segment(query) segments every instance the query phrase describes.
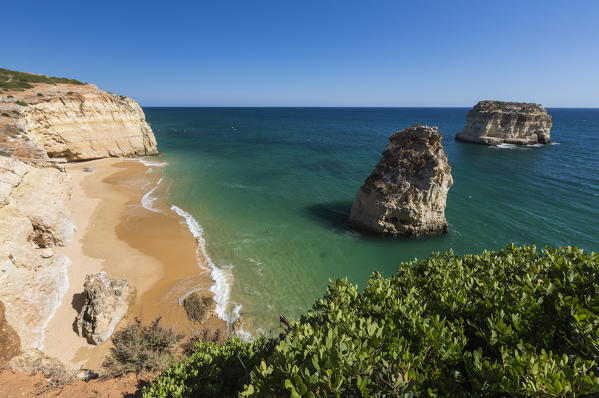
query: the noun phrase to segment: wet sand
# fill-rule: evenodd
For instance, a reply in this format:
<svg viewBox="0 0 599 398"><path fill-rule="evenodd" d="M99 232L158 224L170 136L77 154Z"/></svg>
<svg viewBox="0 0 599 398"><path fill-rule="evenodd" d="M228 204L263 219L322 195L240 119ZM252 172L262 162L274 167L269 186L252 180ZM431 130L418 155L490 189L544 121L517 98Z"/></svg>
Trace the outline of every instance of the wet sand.
<svg viewBox="0 0 599 398"><path fill-rule="evenodd" d="M73 261L69 271L69 290L63 299L62 304L46 329L44 350L48 355L56 357L72 368L85 368L98 369L110 346L110 342L97 346L87 344L86 340L77 335L73 326L75 318L83 303L83 285L86 274L105 271L109 277L127 279L137 290L135 303L128 316L122 320L119 326L138 317L148 322L162 315L162 325L173 327L184 333L189 333L194 329L178 299L191 289L199 289L203 294L212 295L209 289L213 283L208 268L198 265L195 239L185 224L185 220L172 211L163 200L167 187L164 180L151 195L158 198L152 205L156 212L142 207L142 197L156 185L162 175L162 168L146 166L139 161L116 159L103 159L89 162L68 164L66 168L73 178L73 191L70 205L77 227L74 239L62 252ZM224 323L214 322L208 327L224 329ZM90 173L82 171L86 167L93 167L94 171Z"/></svg>

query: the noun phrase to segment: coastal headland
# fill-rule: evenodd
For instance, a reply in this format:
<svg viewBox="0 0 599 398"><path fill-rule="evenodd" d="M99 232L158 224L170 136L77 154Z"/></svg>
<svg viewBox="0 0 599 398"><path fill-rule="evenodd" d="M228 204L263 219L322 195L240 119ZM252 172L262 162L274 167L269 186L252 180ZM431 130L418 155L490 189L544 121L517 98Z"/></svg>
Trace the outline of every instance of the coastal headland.
<svg viewBox="0 0 599 398"><path fill-rule="evenodd" d="M41 358L55 358L71 370L83 367L98 371L111 343L92 345L77 333L76 318L85 303L84 281L87 275L105 271L109 278L126 279L136 293L127 313L114 329L137 318L149 323L160 316L162 325L176 329L180 333L191 334L198 326L189 320L181 303L186 294L196 290L204 296L211 297L212 278L196 237L189 229L186 219L169 207L165 200L168 184L162 177L162 161L139 158L159 154L155 138L140 106L133 99L100 90L95 86L73 80L2 70L4 84L0 99L0 206L2 226L0 254L0 301L4 309L2 333L14 343L10 357L23 364ZM200 327L213 330L226 328L226 323L210 316ZM6 356L4 364L12 359Z"/></svg>

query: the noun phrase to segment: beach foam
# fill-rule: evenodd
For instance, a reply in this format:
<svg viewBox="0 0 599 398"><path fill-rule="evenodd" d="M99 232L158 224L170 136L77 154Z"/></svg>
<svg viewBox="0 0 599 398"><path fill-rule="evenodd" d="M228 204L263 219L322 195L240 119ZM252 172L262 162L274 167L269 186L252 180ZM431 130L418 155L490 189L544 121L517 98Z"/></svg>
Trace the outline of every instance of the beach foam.
<svg viewBox="0 0 599 398"><path fill-rule="evenodd" d="M139 161L146 166L151 167L163 167L169 164L167 163L169 162L162 162L149 160L141 158L140 157Z"/></svg>
<svg viewBox="0 0 599 398"><path fill-rule="evenodd" d="M160 178L157 183L156 186L149 191L142 197L141 202L143 207L151 211L159 213L161 211L153 207L153 203L157 200L157 198L152 196L152 195L156 190L164 178Z"/></svg>
<svg viewBox="0 0 599 398"><path fill-rule="evenodd" d="M230 298L232 274L231 270L231 266L227 268L221 268L216 266L207 253L205 240L203 236L203 229L195 219L191 215L175 205L171 205L171 209L184 218L190 231L196 240L197 244L198 257L202 256L210 269L211 276L214 282L210 289L213 293L216 304L216 311L217 316L228 324L232 323L239 318L239 312L242 307L238 303L232 311L228 311ZM181 303L183 298L194 291L190 291L180 299Z"/></svg>

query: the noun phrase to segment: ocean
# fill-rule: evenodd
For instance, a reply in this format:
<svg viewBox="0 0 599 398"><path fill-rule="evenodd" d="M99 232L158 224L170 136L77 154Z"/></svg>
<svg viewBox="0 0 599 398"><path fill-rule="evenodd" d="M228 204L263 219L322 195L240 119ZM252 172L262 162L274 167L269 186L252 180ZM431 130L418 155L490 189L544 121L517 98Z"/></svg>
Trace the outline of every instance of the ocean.
<svg viewBox="0 0 599 398"><path fill-rule="evenodd" d="M254 332L276 330L280 313L291 319L299 317L323 294L330 280L346 278L362 287L374 270L390 276L403 262L451 249L459 255L503 248L510 243L543 246L575 245L590 251L599 249L599 109L547 109L553 118L552 145L529 147L504 146L496 148L457 142L453 138L464 126L468 108L143 108L164 155L150 162L163 164L163 184L167 184L166 200L190 227L211 263L219 317L233 321L240 313L247 321L246 329ZM450 230L447 235L413 239L394 239L364 235L349 228L347 220L355 194L381 156L391 134L416 123L438 126L443 135L443 144L451 165L454 184L449 192L446 211ZM151 208L153 199L150 192L145 199Z"/></svg>

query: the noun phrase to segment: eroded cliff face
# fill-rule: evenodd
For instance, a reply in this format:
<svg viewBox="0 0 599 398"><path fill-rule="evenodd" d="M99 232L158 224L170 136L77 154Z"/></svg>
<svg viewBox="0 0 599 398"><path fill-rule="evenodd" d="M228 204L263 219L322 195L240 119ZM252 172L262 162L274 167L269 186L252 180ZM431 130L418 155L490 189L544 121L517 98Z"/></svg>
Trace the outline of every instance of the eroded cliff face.
<svg viewBox="0 0 599 398"><path fill-rule="evenodd" d="M520 145L545 144L550 144L550 131L552 124L552 118L541 105L532 103L507 102L495 101L480 101L467 115L466 125L462 131L455 136L457 140L489 145L498 145L504 143Z"/></svg>
<svg viewBox="0 0 599 398"><path fill-rule="evenodd" d="M145 120L145 115L137 102L130 98L116 95L103 91L92 85L54 84L36 84L34 88L19 92L3 95L0 102L0 151L21 157L41 159L45 157L60 158L70 161L86 160L107 157L123 157L153 155L158 153L154 134Z"/></svg>
<svg viewBox="0 0 599 398"><path fill-rule="evenodd" d="M453 183L451 169L441 143L442 137L436 127L415 125L392 135L380 161L358 191L350 213L349 223L355 228L378 234L413 237L430 234L447 233L448 227L444 212L448 190Z"/></svg>
<svg viewBox="0 0 599 398"><path fill-rule="evenodd" d="M28 164L14 158L0 156L0 299L4 303L6 321L16 332L20 338L22 348L43 348L43 330L58 307L68 287L67 269L71 262L68 258L54 252L53 247L66 245L73 236L75 225L67 205L71 190L70 176L62 170L51 164Z"/></svg>

